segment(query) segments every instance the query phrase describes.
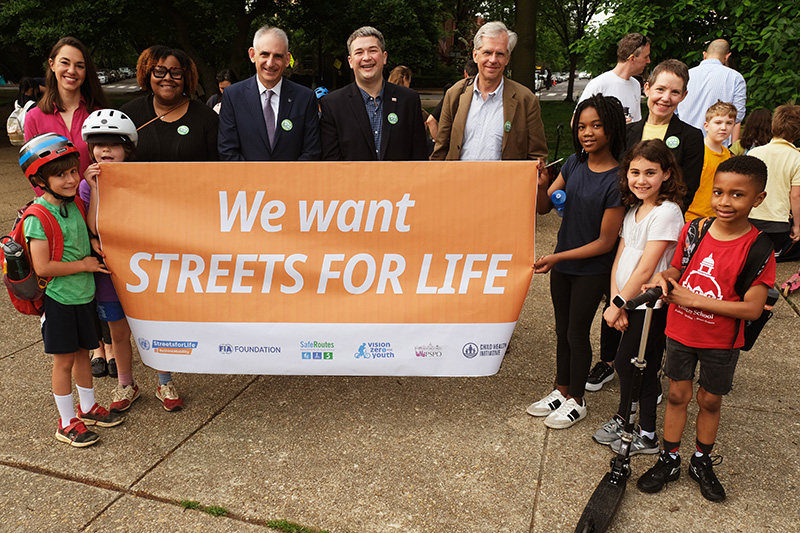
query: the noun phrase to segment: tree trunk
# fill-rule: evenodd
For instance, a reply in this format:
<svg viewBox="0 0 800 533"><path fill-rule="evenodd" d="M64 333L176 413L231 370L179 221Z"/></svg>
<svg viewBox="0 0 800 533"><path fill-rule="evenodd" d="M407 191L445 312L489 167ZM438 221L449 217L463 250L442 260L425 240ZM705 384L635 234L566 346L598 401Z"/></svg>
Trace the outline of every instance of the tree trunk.
<svg viewBox="0 0 800 533"><path fill-rule="evenodd" d="M514 30L518 35L518 42L511 56L511 64L514 80L528 87L531 91L535 90L536 54L536 23L538 8L538 0L515 0L516 14L516 20Z"/></svg>
<svg viewBox="0 0 800 533"><path fill-rule="evenodd" d="M567 94L564 102L573 102L575 101L573 97L574 90L574 86L575 72L578 58L576 54L570 52L569 57L570 61L568 87Z"/></svg>

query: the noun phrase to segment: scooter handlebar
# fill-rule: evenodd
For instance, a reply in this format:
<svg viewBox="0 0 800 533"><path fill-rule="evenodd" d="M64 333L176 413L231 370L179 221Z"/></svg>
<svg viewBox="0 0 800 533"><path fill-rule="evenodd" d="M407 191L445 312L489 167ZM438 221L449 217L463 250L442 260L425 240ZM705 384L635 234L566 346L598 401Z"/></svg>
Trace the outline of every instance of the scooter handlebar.
<svg viewBox="0 0 800 533"><path fill-rule="evenodd" d="M624 306L625 310L633 310L643 304L654 304L658 298L660 298L663 292L661 287L653 287L626 302Z"/></svg>

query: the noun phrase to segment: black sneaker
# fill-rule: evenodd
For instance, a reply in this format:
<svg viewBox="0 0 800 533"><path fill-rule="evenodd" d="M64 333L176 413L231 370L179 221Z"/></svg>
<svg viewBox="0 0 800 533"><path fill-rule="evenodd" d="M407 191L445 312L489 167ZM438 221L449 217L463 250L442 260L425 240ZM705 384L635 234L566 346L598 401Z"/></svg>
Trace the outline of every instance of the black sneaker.
<svg viewBox="0 0 800 533"><path fill-rule="evenodd" d="M593 368L589 374L585 385L585 389L593 392L601 390L602 386L612 380L614 376L614 370L611 366L604 362L600 361Z"/></svg>
<svg viewBox="0 0 800 533"><path fill-rule="evenodd" d="M117 378L118 376L117 366L116 361L115 359L112 359L107 362L108 371L108 375L113 378Z"/></svg>
<svg viewBox="0 0 800 533"><path fill-rule="evenodd" d="M106 360L101 357L96 357L91 360L91 369L93 377L98 378L103 377L108 375L108 370Z"/></svg>
<svg viewBox="0 0 800 533"><path fill-rule="evenodd" d="M713 467L722 462L722 456L716 455L712 458L706 455L699 457L693 455L690 462L689 474L691 478L698 482L700 486L701 492L704 498L713 502L722 502L726 497L726 493L713 471Z"/></svg>
<svg viewBox="0 0 800 533"><path fill-rule="evenodd" d="M681 460L679 455L674 460L667 451L662 451L656 464L641 476L637 482L637 486L642 492L651 493L660 492L666 483L677 480L680 475L680 466Z"/></svg>

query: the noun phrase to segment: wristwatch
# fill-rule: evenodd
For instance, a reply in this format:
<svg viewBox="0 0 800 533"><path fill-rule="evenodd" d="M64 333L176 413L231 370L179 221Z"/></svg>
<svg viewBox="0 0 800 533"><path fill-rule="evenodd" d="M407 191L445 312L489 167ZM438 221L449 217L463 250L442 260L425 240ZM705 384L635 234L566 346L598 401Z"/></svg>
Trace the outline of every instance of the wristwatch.
<svg viewBox="0 0 800 533"><path fill-rule="evenodd" d="M614 305L618 308L621 309L623 308L626 302L626 301L622 296L618 294L613 298L612 303Z"/></svg>

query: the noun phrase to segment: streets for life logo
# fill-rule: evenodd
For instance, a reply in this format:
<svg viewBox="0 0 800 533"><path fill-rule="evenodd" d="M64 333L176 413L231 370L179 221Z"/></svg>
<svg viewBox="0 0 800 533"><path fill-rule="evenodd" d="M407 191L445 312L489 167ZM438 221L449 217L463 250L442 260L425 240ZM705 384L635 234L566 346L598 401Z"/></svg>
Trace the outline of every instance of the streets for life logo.
<svg viewBox="0 0 800 533"><path fill-rule="evenodd" d="M361 344L354 356L357 359L371 359L392 358L396 357L389 342L367 342Z"/></svg>
<svg viewBox="0 0 800 533"><path fill-rule="evenodd" d="M334 360L334 342L306 341L301 341L300 344L302 360Z"/></svg>
<svg viewBox="0 0 800 533"><path fill-rule="evenodd" d="M143 338L138 338L137 342L140 348L146 351L149 351L151 347L154 352L159 353L177 355L191 355L192 351L198 347L198 341L176 341L154 340L151 342Z"/></svg>

